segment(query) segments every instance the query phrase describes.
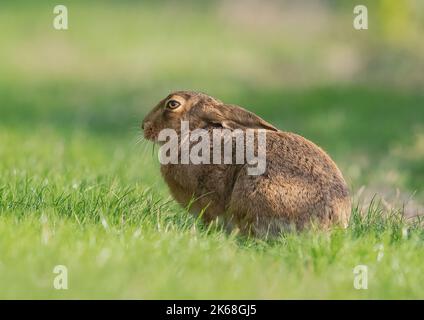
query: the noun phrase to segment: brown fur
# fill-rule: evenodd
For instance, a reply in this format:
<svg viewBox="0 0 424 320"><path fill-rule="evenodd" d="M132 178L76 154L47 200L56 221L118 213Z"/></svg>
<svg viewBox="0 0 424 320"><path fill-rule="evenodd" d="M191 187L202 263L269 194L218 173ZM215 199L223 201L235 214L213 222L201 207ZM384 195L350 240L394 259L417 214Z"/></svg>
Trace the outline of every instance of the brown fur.
<svg viewBox="0 0 424 320"><path fill-rule="evenodd" d="M251 234L261 237L278 234L282 231L294 228L301 229L315 224L322 228L327 228L335 224L346 227L352 210L347 186L337 166L323 150L308 140L296 134L281 131L257 116L238 106L225 104L218 100L204 94L186 91L179 91L171 94L157 105L143 120L144 137L155 142L160 130L168 127L180 132L180 120L190 120L190 131L199 128L211 129L217 126L232 129L267 129L266 150L267 160L265 173L259 176L247 175L246 165L226 164L204 164L198 165L188 164L170 164L161 166L161 172L174 198L185 207L192 202L190 211L196 214L205 209L202 217L204 221L211 222L218 218L222 219L230 229L236 227L246 234ZM174 110L167 108L165 103L172 99L176 100L182 104Z"/></svg>

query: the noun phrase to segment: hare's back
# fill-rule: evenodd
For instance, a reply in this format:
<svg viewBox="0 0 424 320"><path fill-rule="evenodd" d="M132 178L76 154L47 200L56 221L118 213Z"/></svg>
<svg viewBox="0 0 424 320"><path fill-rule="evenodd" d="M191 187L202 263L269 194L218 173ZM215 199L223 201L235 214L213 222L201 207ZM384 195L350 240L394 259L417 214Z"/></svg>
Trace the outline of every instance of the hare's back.
<svg viewBox="0 0 424 320"><path fill-rule="evenodd" d="M322 187L329 186L337 186L343 189L342 193L348 195L346 184L338 167L325 151L312 142L301 136L293 133L285 132L267 132L267 171L268 175L286 175L291 178L297 178L308 182L312 185L316 184Z"/></svg>

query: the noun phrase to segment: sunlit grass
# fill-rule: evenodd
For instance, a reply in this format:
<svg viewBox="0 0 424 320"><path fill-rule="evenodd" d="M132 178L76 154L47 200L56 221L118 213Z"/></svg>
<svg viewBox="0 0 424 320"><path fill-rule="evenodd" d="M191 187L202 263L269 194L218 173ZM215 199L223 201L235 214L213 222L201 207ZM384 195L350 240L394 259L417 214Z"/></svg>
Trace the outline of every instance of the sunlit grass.
<svg viewBox="0 0 424 320"><path fill-rule="evenodd" d="M326 233L316 230L299 234L287 234L274 241L255 240L224 233L219 225L206 226L197 221L169 197L150 150L134 142L81 133L63 136L53 129L37 131L31 135L10 129L1 133L2 145L0 176L0 231L2 235L0 268L1 298L270 298L422 298L422 274L419 270L422 259L424 234L419 224L403 219L401 209L386 213L377 202L366 209L355 208L349 228ZM356 290L353 286L353 268L360 263L369 266L369 290ZM57 265L66 265L69 272L69 291L58 291L53 288L53 268ZM384 259L377 261L378 249L384 247Z"/></svg>

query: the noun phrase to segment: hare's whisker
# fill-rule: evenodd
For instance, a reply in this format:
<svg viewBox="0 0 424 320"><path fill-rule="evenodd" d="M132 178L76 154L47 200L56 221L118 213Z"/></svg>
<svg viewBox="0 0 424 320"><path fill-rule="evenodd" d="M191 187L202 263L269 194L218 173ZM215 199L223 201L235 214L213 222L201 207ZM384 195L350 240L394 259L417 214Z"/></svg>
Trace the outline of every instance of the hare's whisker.
<svg viewBox="0 0 424 320"><path fill-rule="evenodd" d="M147 140L144 140L143 143L144 143L142 155L145 156L147 152L149 147L150 147L150 145Z"/></svg>

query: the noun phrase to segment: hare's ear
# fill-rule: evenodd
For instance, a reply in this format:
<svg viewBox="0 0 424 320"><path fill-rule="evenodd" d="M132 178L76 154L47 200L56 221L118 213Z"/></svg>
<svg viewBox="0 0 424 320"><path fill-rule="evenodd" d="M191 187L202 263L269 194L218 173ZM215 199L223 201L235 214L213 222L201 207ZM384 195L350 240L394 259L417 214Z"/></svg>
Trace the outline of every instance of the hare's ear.
<svg viewBox="0 0 424 320"><path fill-rule="evenodd" d="M200 116L202 120L212 125L218 125L232 130L237 129L263 129L275 131L278 131L278 129L256 115L238 106L232 105L226 105L222 104L222 105L208 107L206 108L202 108L200 112Z"/></svg>

